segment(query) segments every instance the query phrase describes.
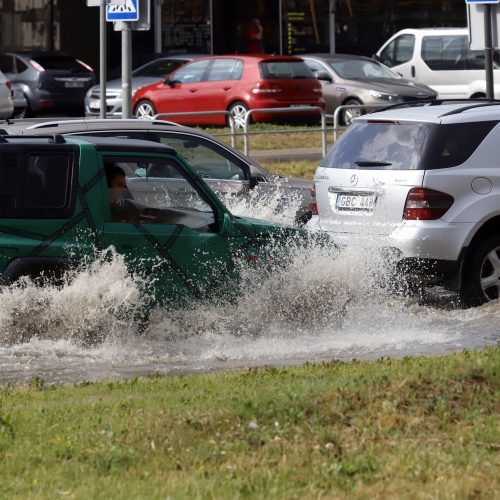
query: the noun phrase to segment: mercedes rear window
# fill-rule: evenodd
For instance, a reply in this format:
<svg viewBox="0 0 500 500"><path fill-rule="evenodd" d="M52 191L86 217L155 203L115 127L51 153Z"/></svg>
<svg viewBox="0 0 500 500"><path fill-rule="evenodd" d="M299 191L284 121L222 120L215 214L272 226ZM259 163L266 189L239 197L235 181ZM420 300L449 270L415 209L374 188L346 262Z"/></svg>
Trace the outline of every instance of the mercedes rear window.
<svg viewBox="0 0 500 500"><path fill-rule="evenodd" d="M259 65L262 78L269 79L283 79L306 78L314 78L314 76L304 61L262 61Z"/></svg>
<svg viewBox="0 0 500 500"><path fill-rule="evenodd" d="M42 55L42 56L33 57L32 59L46 70L63 70L83 72L91 72L81 64L74 57L68 56L46 56Z"/></svg>
<svg viewBox="0 0 500 500"><path fill-rule="evenodd" d="M434 137L437 124L421 123L373 122L357 122L352 124L334 145L322 161L321 166L326 168L355 169L414 170L425 169L426 158Z"/></svg>

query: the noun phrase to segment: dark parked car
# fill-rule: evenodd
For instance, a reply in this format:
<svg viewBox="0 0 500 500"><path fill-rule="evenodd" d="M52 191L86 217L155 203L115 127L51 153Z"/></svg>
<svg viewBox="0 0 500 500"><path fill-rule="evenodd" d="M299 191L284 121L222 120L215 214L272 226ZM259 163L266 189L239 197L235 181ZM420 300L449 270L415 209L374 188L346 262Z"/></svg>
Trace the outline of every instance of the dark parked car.
<svg viewBox="0 0 500 500"><path fill-rule="evenodd" d="M307 222L316 210L313 186L313 181L290 177L280 177L272 174L260 165L212 136L199 130L159 120L115 119L100 120L96 119L83 119L46 122L38 122L23 120L0 124L0 129L7 133L17 135L67 134L72 135L88 135L150 140L171 146L226 203L234 202L239 205L243 202L243 211L246 207L265 206L272 206L281 214L290 212L290 220L300 224Z"/></svg>
<svg viewBox="0 0 500 500"><path fill-rule="evenodd" d="M187 64L172 73L168 78L139 89L134 95L132 105L134 114L139 118L147 118L163 113L228 111L233 115L236 126L242 126L249 110L255 109L319 107L324 108L321 85L301 59L293 56L243 55L231 55L205 57ZM185 124L203 124L224 125L228 118L223 114L206 116L175 117L175 121ZM278 111L273 113L260 113L252 114L252 120L258 122L267 122L279 119L290 119L291 113ZM303 111L299 115L319 121L320 116L318 111ZM300 113L293 113L297 118Z"/></svg>
<svg viewBox="0 0 500 500"><path fill-rule="evenodd" d="M342 54L306 54L300 56L321 82L323 87L323 93L326 103L326 114L333 114L336 108L342 105L355 104L377 105L384 106L411 101L435 99L438 94L426 85L414 82L403 78L379 62L366 57ZM363 111L357 108L343 110L340 117L343 124L348 125L354 117L362 115Z"/></svg>
<svg viewBox="0 0 500 500"><path fill-rule="evenodd" d="M7 118L11 117L14 111L14 106L12 96L12 83L6 78L4 74L0 71L0 118Z"/></svg>
<svg viewBox="0 0 500 500"><path fill-rule="evenodd" d="M84 98L87 91L95 82L94 70L88 65L72 56L59 52L25 51L0 53L0 70L4 72L7 78L19 87L21 87L27 102L25 116L32 116L49 112L58 112L74 116L83 116L84 110Z"/></svg>
<svg viewBox="0 0 500 500"><path fill-rule="evenodd" d="M131 76L132 96L139 88L158 81L189 61L204 56L201 54L187 54L173 55L155 59L133 70ZM108 116L121 116L122 112L122 77L111 80L108 80L106 84L106 112ZM85 98L85 114L89 116L99 117L101 106L100 85L96 85L89 89Z"/></svg>

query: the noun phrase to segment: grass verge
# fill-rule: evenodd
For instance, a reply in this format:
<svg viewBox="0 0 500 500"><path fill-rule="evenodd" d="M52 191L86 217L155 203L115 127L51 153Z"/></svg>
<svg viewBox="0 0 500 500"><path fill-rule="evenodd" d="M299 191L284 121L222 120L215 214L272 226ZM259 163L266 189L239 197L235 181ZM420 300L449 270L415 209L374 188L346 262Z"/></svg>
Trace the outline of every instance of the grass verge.
<svg viewBox="0 0 500 500"><path fill-rule="evenodd" d="M499 426L500 378L500 347L474 352L467 351L447 356L366 362L335 362L291 368L252 369L236 373L134 379L129 381L50 387L38 379L26 387L4 387L0 393L0 498L329 498L498 498L500 487L500 430Z"/></svg>

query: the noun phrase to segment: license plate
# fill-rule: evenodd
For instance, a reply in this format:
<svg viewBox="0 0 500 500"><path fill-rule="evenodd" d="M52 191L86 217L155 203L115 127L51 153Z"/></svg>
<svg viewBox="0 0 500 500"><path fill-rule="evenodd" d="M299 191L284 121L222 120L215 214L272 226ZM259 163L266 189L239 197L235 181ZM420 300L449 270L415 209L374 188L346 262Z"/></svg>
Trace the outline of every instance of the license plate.
<svg viewBox="0 0 500 500"><path fill-rule="evenodd" d="M336 198L336 208L339 210L364 210L369 211L373 210L375 203L376 198L375 195L362 195L342 194L338 194Z"/></svg>
<svg viewBox="0 0 500 500"><path fill-rule="evenodd" d="M98 109L100 109L100 100L90 100L89 104L89 108Z"/></svg>
<svg viewBox="0 0 500 500"><path fill-rule="evenodd" d="M309 107L309 104L290 104L289 107L294 108L298 108Z"/></svg>
<svg viewBox="0 0 500 500"><path fill-rule="evenodd" d="M80 81L66 81L63 85L67 88L80 88L84 86L84 82Z"/></svg>

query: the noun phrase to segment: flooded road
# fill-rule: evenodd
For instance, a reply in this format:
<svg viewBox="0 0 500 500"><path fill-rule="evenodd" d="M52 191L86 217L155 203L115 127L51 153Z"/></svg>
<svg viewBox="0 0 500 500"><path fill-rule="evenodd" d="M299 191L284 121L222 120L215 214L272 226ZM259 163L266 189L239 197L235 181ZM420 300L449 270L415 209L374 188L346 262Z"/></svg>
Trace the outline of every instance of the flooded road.
<svg viewBox="0 0 500 500"><path fill-rule="evenodd" d="M334 257L329 252L319 249L295 255L286 271L265 277L249 274L245 279L238 304L195 304L192 309L173 312L166 309L154 309L147 327L142 328L131 319L142 306L138 283L128 276L121 257L94 262L62 289L37 287L26 284L4 290L0 293L0 384L29 382L37 376L49 383L61 383L129 378L141 375L192 373L227 370L266 365L276 366L325 361L438 354L497 345L500 340L500 303L495 302L469 310L439 308L392 294L384 288L384 281L374 268L378 265L365 247L355 245Z"/></svg>

